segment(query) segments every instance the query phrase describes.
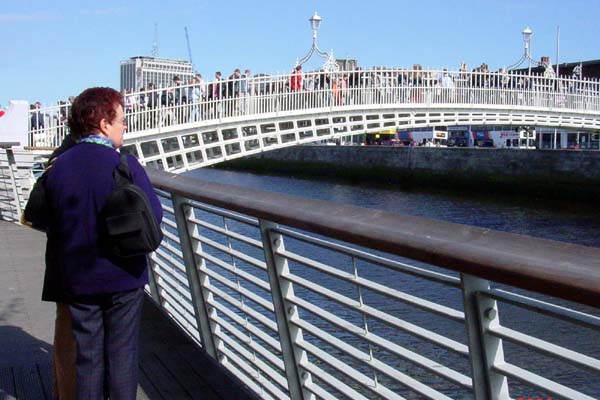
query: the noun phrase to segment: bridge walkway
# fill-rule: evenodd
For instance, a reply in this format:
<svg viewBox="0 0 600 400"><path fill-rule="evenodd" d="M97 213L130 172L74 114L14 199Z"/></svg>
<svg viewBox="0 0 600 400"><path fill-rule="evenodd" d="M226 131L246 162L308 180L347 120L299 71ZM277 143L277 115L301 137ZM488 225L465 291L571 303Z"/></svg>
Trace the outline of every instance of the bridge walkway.
<svg viewBox="0 0 600 400"><path fill-rule="evenodd" d="M16 224L0 221L0 400L25 399L51 399L51 366L55 304L40 301L44 267L44 234ZM140 379L137 399L196 399L209 400L232 399L254 399L253 395L240 384L238 380L220 369L215 362L177 329L158 309L151 300L147 299L142 316L140 360Z"/></svg>

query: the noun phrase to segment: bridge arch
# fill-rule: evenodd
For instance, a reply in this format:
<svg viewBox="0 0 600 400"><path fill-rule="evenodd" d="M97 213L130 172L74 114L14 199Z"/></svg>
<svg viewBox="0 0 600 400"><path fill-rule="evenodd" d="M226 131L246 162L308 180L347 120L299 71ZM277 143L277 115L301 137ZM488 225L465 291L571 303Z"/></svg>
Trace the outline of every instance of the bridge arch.
<svg viewBox="0 0 600 400"><path fill-rule="evenodd" d="M496 125L517 126L524 125L596 130L600 129L600 120L597 115L591 114L587 116L580 113L547 108L522 108L460 104L435 104L427 106L420 105L390 104L373 106L332 107L257 115L253 118L230 118L179 125L129 134L125 143L133 149L144 164L175 172L182 172L257 153L286 147L380 131L395 128L410 129L437 126L452 126L465 125L492 126Z"/></svg>

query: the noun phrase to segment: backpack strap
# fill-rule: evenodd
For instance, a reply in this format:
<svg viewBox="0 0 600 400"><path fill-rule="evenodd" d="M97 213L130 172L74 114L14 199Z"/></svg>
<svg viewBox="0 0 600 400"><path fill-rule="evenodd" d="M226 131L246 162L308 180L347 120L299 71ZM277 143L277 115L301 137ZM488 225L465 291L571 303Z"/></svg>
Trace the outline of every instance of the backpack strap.
<svg viewBox="0 0 600 400"><path fill-rule="evenodd" d="M120 161L119 165L115 168L113 172L113 176L115 187L121 187L129 183L133 183L133 180L131 176L130 169L128 164L127 155L130 153L121 147L120 152Z"/></svg>

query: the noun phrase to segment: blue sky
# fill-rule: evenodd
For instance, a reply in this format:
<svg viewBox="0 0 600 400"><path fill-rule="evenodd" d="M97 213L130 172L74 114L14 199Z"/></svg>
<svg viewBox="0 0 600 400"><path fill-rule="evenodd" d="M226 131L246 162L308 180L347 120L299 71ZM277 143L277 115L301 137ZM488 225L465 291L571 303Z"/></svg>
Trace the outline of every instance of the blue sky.
<svg viewBox="0 0 600 400"><path fill-rule="evenodd" d="M154 23L158 22L159 57L188 59L184 28L188 27L195 70L211 78L218 69L227 77L236 67L270 73L288 71L310 48L312 35L308 20L315 10L323 18L318 43L322 50L333 50L337 58L356 58L363 68L378 65L407 67L417 63L434 68L457 68L462 60L471 68L485 62L494 70L516 62L524 52L521 32L528 24L533 31L532 56L536 59L548 54L555 61L556 49L556 28L560 24L560 61L600 59L600 0L473 0L455 1L431 0L409 1L392 0L346 1L321 0L244 2L231 0L225 2L192 0L150 1L126 0L83 1L3 0L0 4L0 105L5 106L11 98L48 103L74 95L91 86L119 87L119 62L135 55L150 55L154 36ZM318 67L323 60L310 61L308 67Z"/></svg>

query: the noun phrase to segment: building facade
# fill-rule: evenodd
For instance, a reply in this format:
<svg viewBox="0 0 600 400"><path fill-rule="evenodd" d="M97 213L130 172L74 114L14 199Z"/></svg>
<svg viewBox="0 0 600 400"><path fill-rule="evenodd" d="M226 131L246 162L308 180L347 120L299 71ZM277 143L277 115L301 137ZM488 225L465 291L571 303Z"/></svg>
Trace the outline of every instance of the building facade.
<svg viewBox="0 0 600 400"><path fill-rule="evenodd" d="M127 89L131 89L137 91L143 88L147 88L148 83L152 82L156 88L168 87L172 85L174 76L179 76L182 82L186 82L194 76L193 68L191 63L187 61L167 59L143 56L137 56L121 62L120 67L120 88L122 92Z"/></svg>

